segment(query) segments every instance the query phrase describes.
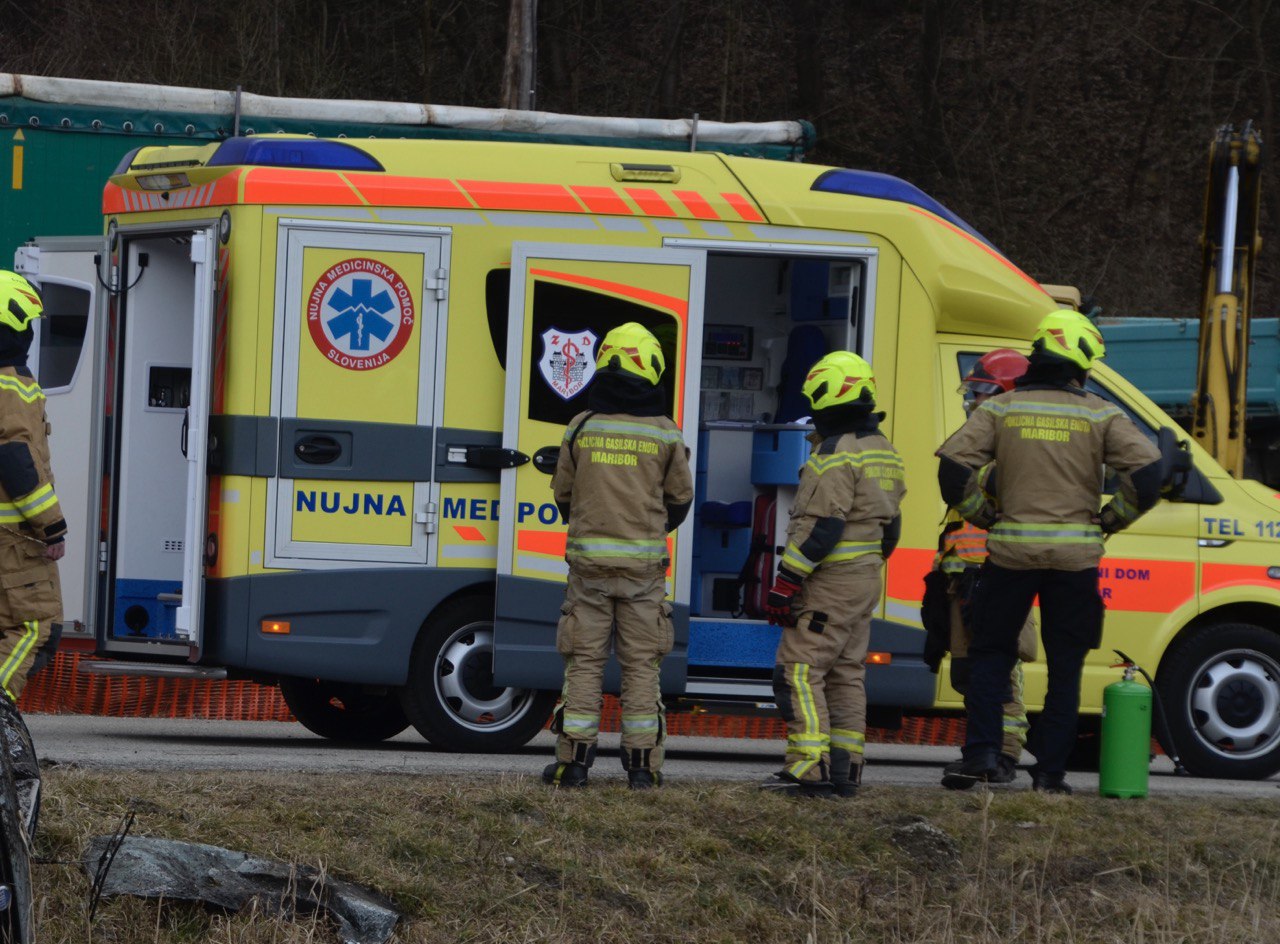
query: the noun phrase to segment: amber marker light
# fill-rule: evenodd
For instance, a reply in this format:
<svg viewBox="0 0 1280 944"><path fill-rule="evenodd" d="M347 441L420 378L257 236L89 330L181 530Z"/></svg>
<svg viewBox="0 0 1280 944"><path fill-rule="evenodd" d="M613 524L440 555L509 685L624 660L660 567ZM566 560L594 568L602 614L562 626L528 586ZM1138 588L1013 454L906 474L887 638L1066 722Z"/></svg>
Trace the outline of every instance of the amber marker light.
<svg viewBox="0 0 1280 944"><path fill-rule="evenodd" d="M290 623L286 621L266 620L261 621L261 632L265 634L282 635L289 634L291 630Z"/></svg>
<svg viewBox="0 0 1280 944"><path fill-rule="evenodd" d="M883 665L889 665L892 661L892 654L884 652L868 652L866 659L866 664Z"/></svg>

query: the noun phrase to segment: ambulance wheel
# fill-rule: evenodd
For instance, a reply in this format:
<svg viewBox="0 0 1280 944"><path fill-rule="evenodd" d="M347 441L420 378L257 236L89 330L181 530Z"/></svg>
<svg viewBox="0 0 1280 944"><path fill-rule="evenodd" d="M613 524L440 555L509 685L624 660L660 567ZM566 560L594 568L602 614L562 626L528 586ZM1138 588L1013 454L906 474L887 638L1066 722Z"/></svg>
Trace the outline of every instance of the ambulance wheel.
<svg viewBox="0 0 1280 944"><path fill-rule="evenodd" d="M517 688L497 688L493 683L493 601L482 597L462 597L444 604L427 620L417 638L411 658L408 684L401 690L401 703L407 717L420 734L436 747L459 752L497 752L522 747L543 728L554 705L557 693Z"/></svg>
<svg viewBox="0 0 1280 944"><path fill-rule="evenodd" d="M1224 623L1202 627L1174 645L1161 664L1157 684L1176 748L1185 767L1196 776L1237 779L1265 779L1280 770L1280 634L1247 623Z"/></svg>
<svg viewBox="0 0 1280 944"><path fill-rule="evenodd" d="M299 677L283 677L279 684L284 701L297 720L312 733L336 741L363 743L377 743L395 736L408 727L409 723L394 691L379 693L370 692L360 685Z"/></svg>

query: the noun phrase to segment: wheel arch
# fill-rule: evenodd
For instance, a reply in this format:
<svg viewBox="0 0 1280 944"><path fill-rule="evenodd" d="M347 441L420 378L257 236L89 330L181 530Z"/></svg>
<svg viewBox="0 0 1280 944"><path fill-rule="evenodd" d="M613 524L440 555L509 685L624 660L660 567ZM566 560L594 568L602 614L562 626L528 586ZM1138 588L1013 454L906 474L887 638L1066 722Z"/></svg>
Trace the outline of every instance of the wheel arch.
<svg viewBox="0 0 1280 944"><path fill-rule="evenodd" d="M1157 676L1167 663L1169 656L1183 640L1206 627L1217 624L1242 623L1254 625L1280 635L1280 606L1254 601L1235 601L1223 603L1201 612L1182 626L1167 642L1163 648L1157 668Z"/></svg>

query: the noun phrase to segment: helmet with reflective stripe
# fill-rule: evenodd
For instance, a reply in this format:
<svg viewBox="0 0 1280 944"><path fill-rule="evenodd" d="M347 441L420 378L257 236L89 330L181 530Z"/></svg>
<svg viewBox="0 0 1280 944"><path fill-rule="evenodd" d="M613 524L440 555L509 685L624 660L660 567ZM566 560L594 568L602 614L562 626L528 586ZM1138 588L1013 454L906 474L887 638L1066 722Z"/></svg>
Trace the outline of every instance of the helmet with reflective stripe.
<svg viewBox="0 0 1280 944"><path fill-rule="evenodd" d="M802 391L816 412L832 407L857 403L874 404L876 393L875 379L870 364L858 355L847 351L836 351L826 355L811 367L802 387Z"/></svg>
<svg viewBox="0 0 1280 944"><path fill-rule="evenodd" d="M1095 325L1080 313L1072 310L1055 308L1043 317L1033 337L1033 349L1054 357L1065 359L1086 371L1105 354L1105 345L1101 334Z"/></svg>
<svg viewBox="0 0 1280 944"><path fill-rule="evenodd" d="M43 305L40 295L27 279L15 272L7 270L0 270L0 323L18 332L25 332L32 322L43 314Z"/></svg>
<svg viewBox="0 0 1280 944"><path fill-rule="evenodd" d="M665 369L665 362L660 343L650 331L638 323L630 322L616 327L609 331L599 346L596 362L597 371L620 370L644 379L656 387Z"/></svg>
<svg viewBox="0 0 1280 944"><path fill-rule="evenodd" d="M1008 348L1002 348L988 352L978 359L966 374L962 383L961 392L970 392L977 395L992 395L1012 390L1017 379L1027 372L1029 362L1027 356Z"/></svg>

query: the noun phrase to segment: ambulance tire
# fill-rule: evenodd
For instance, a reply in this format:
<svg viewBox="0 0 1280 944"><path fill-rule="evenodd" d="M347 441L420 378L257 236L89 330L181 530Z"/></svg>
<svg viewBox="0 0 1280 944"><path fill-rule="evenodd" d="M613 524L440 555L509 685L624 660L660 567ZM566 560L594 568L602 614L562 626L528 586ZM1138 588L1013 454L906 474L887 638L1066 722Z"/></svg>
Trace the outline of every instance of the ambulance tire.
<svg viewBox="0 0 1280 944"><path fill-rule="evenodd" d="M395 736L407 728L409 724L395 692L375 693L353 684L306 678L282 677L279 684L284 701L297 720L312 733L335 741L353 743L377 743Z"/></svg>
<svg viewBox="0 0 1280 944"><path fill-rule="evenodd" d="M1156 680L1176 748L1185 767L1196 776L1230 779L1265 779L1280 770L1280 634L1256 625L1241 623L1219 623L1198 628L1176 642L1163 659Z"/></svg>
<svg viewBox="0 0 1280 944"><path fill-rule="evenodd" d="M483 753L508 751L525 745L544 728L556 700L557 692L514 688L498 689L492 683L493 629L493 600L482 595L451 599L436 610L421 628L411 656L408 684L401 691L401 703L410 722L434 747L450 751Z"/></svg>

